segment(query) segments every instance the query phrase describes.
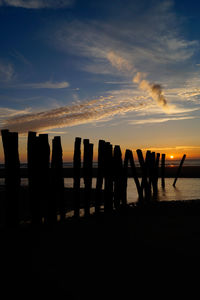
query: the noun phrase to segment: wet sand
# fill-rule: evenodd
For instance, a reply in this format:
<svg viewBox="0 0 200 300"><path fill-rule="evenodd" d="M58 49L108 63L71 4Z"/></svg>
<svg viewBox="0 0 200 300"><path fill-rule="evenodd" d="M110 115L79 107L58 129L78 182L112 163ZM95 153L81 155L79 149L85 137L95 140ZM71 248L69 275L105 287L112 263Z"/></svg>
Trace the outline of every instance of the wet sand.
<svg viewBox="0 0 200 300"><path fill-rule="evenodd" d="M158 203L144 206L131 206L109 215L102 214L97 218L93 215L87 218L82 218L78 220L70 219L66 220L65 224L58 224L53 227L43 226L39 228L33 228L29 226L22 226L16 230L1 230L2 244L1 250L2 264L1 269L8 273L4 277L5 283L2 287L13 286L7 289L7 293L29 297L51 297L71 299L113 299L117 297L123 299L134 299L138 291L141 297L154 297L163 298L163 293L170 298L178 291L180 295L185 288L190 286L190 280L195 276L197 280L199 275L193 272L199 268L200 258L200 201L198 201ZM163 288L162 294L158 288Z"/></svg>

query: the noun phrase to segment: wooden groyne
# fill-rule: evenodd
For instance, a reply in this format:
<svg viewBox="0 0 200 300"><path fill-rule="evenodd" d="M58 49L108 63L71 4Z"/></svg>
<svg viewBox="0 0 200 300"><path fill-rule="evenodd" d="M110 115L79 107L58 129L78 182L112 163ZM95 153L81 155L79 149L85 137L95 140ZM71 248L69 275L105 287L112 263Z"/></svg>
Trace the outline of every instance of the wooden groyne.
<svg viewBox="0 0 200 300"><path fill-rule="evenodd" d="M66 210L70 203L71 209L75 218L79 218L80 214L80 209L83 209L86 217L91 214L91 208L93 205L96 216L102 212L109 215L113 212L127 206L127 181L128 177L132 177L135 183L138 195L138 204L144 204L151 203L158 191L158 177L162 177L162 187L164 188L167 175L165 164L165 154L162 154L149 151L144 153L138 148L137 155L140 167L136 167L133 153L130 149L126 149L124 159L119 145L114 146L106 141L100 140L98 146L98 163L97 168L93 169L93 159L94 145L87 139L82 140L79 136L75 140L73 162L73 168L69 169L63 169L63 163L61 139L58 135L52 139L52 154L50 151L50 147L47 134L38 134L35 132L28 132L28 138L27 151L28 165L28 169L20 169L19 155L18 150L18 134L10 132L7 130L2 130L2 138L5 161L5 169L0 171L0 176L5 178L6 207L5 224L15 226L20 222L19 213L19 201L20 181L23 177L28 178L28 183L30 211L30 221L33 225L46 224L55 224L59 219L62 223L66 217ZM70 199L66 199L66 195L64 187L64 177L73 178L73 187L70 193ZM183 159L178 170L172 169L177 180L181 173L181 169L183 164ZM96 176L96 187L92 189L92 178ZM84 188L81 188L81 178L83 178ZM159 167L160 161L161 156L161 168Z"/></svg>

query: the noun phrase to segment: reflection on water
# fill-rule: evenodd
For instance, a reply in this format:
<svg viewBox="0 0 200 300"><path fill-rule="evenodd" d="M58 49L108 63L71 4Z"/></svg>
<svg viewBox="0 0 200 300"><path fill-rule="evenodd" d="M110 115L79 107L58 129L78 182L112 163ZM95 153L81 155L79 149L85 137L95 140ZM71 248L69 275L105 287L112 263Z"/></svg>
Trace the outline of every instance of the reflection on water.
<svg viewBox="0 0 200 300"><path fill-rule="evenodd" d="M176 184L176 185L175 189L173 186L174 178L166 178L165 181L165 186L164 190L161 186L161 179L159 179L158 184L158 193L157 200L160 201L185 200L189 200L200 199L200 178L179 178ZM127 193L128 203L137 202L137 192L135 184L133 179L129 177L128 182L128 186ZM71 178L65 178L64 183L67 188L73 187L73 179ZM26 178L22 178L21 181L21 185L26 185L28 184L28 180ZM95 188L96 184L96 179L92 179L92 187ZM84 187L84 183L82 178L81 181L81 187ZM4 183L4 179L0 179L0 185Z"/></svg>
<svg viewBox="0 0 200 300"><path fill-rule="evenodd" d="M176 184L176 186L174 189L173 184L174 178L167 178L165 181L165 186L164 190L161 186L161 181L159 178L158 185L158 193L157 200L160 201L166 201L189 200L200 199L200 178L179 178ZM133 179L129 178L131 179L128 179L128 202L136 202L137 200L137 192Z"/></svg>

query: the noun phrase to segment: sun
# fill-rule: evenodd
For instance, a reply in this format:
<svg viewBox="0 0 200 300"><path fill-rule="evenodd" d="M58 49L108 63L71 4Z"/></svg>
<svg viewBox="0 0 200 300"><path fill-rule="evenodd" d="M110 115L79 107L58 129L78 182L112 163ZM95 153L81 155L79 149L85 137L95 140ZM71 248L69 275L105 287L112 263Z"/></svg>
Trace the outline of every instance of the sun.
<svg viewBox="0 0 200 300"><path fill-rule="evenodd" d="M170 159L174 159L174 156L172 155L170 155Z"/></svg>

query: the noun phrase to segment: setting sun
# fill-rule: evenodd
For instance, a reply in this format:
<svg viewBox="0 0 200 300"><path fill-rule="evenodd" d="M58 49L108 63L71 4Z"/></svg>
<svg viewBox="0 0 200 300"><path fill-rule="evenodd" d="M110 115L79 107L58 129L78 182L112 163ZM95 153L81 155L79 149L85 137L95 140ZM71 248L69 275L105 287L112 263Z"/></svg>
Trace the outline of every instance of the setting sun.
<svg viewBox="0 0 200 300"><path fill-rule="evenodd" d="M173 159L175 157L172 155L170 155L170 159Z"/></svg>

